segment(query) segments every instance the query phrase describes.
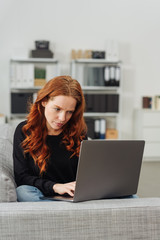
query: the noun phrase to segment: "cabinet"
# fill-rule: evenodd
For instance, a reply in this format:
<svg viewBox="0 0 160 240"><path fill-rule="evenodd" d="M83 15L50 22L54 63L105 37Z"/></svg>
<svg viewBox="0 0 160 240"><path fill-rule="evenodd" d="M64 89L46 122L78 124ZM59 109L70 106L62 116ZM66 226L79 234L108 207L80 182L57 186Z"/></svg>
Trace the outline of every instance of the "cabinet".
<svg viewBox="0 0 160 240"><path fill-rule="evenodd" d="M84 114L85 119L88 126L89 133L91 138L96 138L98 130L100 133L98 138L106 138L121 138L121 126L120 122L121 104L121 89L122 84L121 69L121 62L109 62L104 59L76 59L71 62L71 74L73 78L77 79L80 83L82 87L86 101L86 110Z"/></svg>
<svg viewBox="0 0 160 240"><path fill-rule="evenodd" d="M34 101L37 91L40 90L45 83L52 78L60 74L60 65L58 61L58 60L50 58L49 59L45 58L12 58L10 61L10 110L9 119L25 118L27 111L27 104L28 100Z"/></svg>
<svg viewBox="0 0 160 240"><path fill-rule="evenodd" d="M134 113L134 138L137 139L143 139L145 140L144 159L147 160L153 161L156 160L160 160L160 111L155 110L141 109L136 109Z"/></svg>

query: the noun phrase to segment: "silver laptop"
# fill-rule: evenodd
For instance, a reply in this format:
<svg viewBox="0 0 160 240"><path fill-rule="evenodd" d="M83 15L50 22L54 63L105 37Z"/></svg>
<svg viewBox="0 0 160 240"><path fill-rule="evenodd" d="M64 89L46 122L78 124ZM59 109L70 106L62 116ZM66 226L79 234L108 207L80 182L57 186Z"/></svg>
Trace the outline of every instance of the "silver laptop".
<svg viewBox="0 0 160 240"><path fill-rule="evenodd" d="M81 144L80 154L78 167L77 171L75 192L73 197L56 196L52 197L43 197L46 199L61 201L61 200L68 201L76 202L92 200L100 199L124 197L136 194L137 192L138 185L140 173L143 154L145 142L142 140L84 140Z"/></svg>

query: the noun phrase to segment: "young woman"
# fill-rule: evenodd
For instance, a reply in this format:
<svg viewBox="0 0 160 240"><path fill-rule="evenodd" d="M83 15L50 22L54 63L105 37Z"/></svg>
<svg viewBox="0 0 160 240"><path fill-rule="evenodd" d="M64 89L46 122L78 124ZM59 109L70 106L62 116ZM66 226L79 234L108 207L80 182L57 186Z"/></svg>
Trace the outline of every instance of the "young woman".
<svg viewBox="0 0 160 240"><path fill-rule="evenodd" d="M87 128L83 116L85 105L85 101L81 87L77 80L73 79L69 76L61 76L51 79L39 92L36 101L32 105L26 121L20 123L17 127L14 136L14 147L13 151L15 180L17 185L17 195L18 201L42 201L40 197L47 196L51 196L57 194L64 195L62 194L74 195L76 174L81 141L87 138L86 136Z"/></svg>

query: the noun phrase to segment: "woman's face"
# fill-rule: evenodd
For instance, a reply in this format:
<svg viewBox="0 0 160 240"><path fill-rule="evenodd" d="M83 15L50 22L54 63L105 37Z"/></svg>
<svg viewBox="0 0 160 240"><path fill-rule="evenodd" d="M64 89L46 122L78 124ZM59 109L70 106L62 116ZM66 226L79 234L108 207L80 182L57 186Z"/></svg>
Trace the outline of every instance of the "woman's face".
<svg viewBox="0 0 160 240"><path fill-rule="evenodd" d="M48 100L48 102L42 102L42 106L45 108L44 113L46 119L46 123L48 130L48 134L51 135L57 135L61 133L63 129L63 126L69 121L72 116L72 115L75 110L77 102L74 98L70 96L65 96L62 95L54 97L51 101L51 99Z"/></svg>

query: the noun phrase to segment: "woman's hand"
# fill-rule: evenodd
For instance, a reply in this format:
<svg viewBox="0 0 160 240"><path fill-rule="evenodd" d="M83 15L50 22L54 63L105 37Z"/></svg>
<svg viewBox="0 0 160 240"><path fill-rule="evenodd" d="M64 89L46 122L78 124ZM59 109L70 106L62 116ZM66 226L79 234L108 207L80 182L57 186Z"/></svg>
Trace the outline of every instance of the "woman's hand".
<svg viewBox="0 0 160 240"><path fill-rule="evenodd" d="M53 188L54 192L59 194L61 195L66 194L66 193L72 197L74 196L75 186L76 182L75 181L73 182L66 183L64 184L60 184L58 183L53 186Z"/></svg>

